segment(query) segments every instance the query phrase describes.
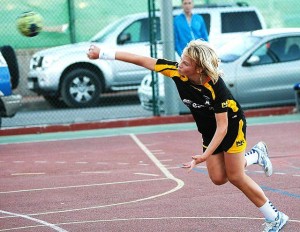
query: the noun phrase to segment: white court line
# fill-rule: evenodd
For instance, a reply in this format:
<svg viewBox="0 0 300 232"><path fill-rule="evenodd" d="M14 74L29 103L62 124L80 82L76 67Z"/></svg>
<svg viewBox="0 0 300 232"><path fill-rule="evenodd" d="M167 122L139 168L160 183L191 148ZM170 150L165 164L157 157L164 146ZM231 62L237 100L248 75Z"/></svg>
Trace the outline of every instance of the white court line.
<svg viewBox="0 0 300 232"><path fill-rule="evenodd" d="M168 170L173 169L181 169L181 167L177 166L173 167L168 167Z"/></svg>
<svg viewBox="0 0 300 232"><path fill-rule="evenodd" d="M54 190L64 189L75 188L80 188L84 187L84 188L88 187L101 186L111 185L120 184L135 183L140 182L157 181L166 180L166 178L157 178L155 179L146 179L129 181L117 182L102 183L98 184L82 185L67 186L61 187L54 187L35 189L31 189L15 190L3 192L0 192L0 194L21 193L19 192L32 192L37 191Z"/></svg>
<svg viewBox="0 0 300 232"><path fill-rule="evenodd" d="M183 187L184 186L184 182L183 181L179 179L174 177L162 163L157 159L143 143L133 134L130 134L131 137L136 143L143 151L152 161L163 173L166 177L177 182L178 185L177 186L172 192L174 192Z"/></svg>
<svg viewBox="0 0 300 232"><path fill-rule="evenodd" d="M168 179L176 182L177 186L165 192L147 197L134 200L104 205L99 205L81 208L76 208L63 210L53 211L44 212L29 214L28 215L32 216L45 215L61 213L80 211L87 210L104 208L129 204L150 200L170 194L180 189L184 186L184 182L183 181L179 179L174 177L165 166L160 163L160 162L135 136L131 134L130 136L154 163L162 172L167 178L160 178L161 181L162 180L166 180ZM8 218L6 217L0 217L0 219L3 218ZM125 182L118 182L122 184ZM62 188L68 188L66 187L59 187ZM143 180L146 181L150 181L148 180ZM128 183L131 181L126 182ZM25 191L27 190L22 190Z"/></svg>
<svg viewBox="0 0 300 232"><path fill-rule="evenodd" d="M15 176L19 176L32 175L43 175L46 173L13 173L10 175Z"/></svg>
<svg viewBox="0 0 300 232"><path fill-rule="evenodd" d="M159 217L155 218L151 217L137 218L125 218L105 219L96 220L84 221L78 221L63 223L58 223L58 225L78 224L87 223L109 222L126 221L133 221L152 220L163 220L182 219L210 219L214 220L217 219L226 220L224 219L231 220L238 220L242 219L249 220L265 220L265 218L245 217L229 217L213 216L209 217L201 216L189 216L183 217L185 216L181 216L175 217L177 216L172 216L170 217ZM290 219L289 218L288 223L292 222L296 223L300 223L300 220L294 219Z"/></svg>
<svg viewBox="0 0 300 232"><path fill-rule="evenodd" d="M133 173L137 175L151 176L158 176L160 175L148 173Z"/></svg>
<svg viewBox="0 0 300 232"><path fill-rule="evenodd" d="M67 231L53 224L49 223L45 221L40 220L29 216L28 215L24 215L15 213L8 212L6 211L0 210L0 213L7 214L11 216L24 218L38 223L50 228L54 229L55 231L62 232L67 232ZM4 231L5 230L0 230L0 231ZM10 228L9 230L11 230Z"/></svg>
<svg viewBox="0 0 300 232"><path fill-rule="evenodd" d="M59 226L66 225L87 224L95 223L110 222L131 221L145 221L164 220L170 220L185 219L189 220L194 219L219 220L242 220L240 219L247 220L259 220L264 221L265 219L264 218L246 217L223 217L213 216L209 217L201 216L195 216L183 217L185 216L179 217L174 216L172 217L159 217L155 218L153 217L133 218L124 218L106 219L92 220L82 221L78 221L57 223L56 225L61 225ZM10 228L10 230L15 230L29 228L33 228L40 227L40 225L38 226L34 226L20 227ZM288 223L300 223L300 220L294 219L290 219L289 218ZM0 230L1 231L6 231L4 230Z"/></svg>
<svg viewBox="0 0 300 232"><path fill-rule="evenodd" d="M286 173L276 172L273 174L282 175L286 175Z"/></svg>
<svg viewBox="0 0 300 232"><path fill-rule="evenodd" d="M83 174L109 174L112 172L110 171L84 171L79 173Z"/></svg>
<svg viewBox="0 0 300 232"><path fill-rule="evenodd" d="M160 160L160 162L170 162L174 160L172 159L167 159L163 160Z"/></svg>

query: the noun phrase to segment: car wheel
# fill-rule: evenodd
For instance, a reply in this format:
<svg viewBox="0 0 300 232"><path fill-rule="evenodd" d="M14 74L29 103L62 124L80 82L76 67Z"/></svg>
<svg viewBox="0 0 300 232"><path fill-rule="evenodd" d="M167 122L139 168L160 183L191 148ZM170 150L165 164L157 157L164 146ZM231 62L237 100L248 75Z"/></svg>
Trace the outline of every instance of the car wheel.
<svg viewBox="0 0 300 232"><path fill-rule="evenodd" d="M11 78L12 89L16 89L19 83L19 69L16 55L14 49L10 46L6 45L6 46L1 47L1 52L3 56L7 63Z"/></svg>
<svg viewBox="0 0 300 232"><path fill-rule="evenodd" d="M100 96L102 90L101 86L101 82L98 76L93 72L86 69L76 69L66 74L63 78L61 86L61 95L65 103L70 107L88 107L95 106L98 104Z"/></svg>

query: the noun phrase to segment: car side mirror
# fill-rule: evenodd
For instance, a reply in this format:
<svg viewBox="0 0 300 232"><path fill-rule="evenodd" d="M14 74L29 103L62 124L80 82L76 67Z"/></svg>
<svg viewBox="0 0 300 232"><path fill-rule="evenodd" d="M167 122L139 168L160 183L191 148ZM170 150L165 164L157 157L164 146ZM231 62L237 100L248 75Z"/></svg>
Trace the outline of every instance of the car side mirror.
<svg viewBox="0 0 300 232"><path fill-rule="evenodd" d="M260 60L259 56L255 55L251 55L253 56L249 56L251 57L249 58L245 61L244 66L252 66L257 64L261 61Z"/></svg>
<svg viewBox="0 0 300 232"><path fill-rule="evenodd" d="M119 35L117 40L117 44L121 44L122 45L126 43L127 41L131 41L131 35L130 33L127 33Z"/></svg>

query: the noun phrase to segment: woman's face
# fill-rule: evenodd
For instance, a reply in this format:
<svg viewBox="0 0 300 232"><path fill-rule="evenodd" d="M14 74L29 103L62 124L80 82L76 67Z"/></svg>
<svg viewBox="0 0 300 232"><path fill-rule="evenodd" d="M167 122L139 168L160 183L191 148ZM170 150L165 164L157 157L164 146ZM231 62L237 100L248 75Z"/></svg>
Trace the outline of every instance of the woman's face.
<svg viewBox="0 0 300 232"><path fill-rule="evenodd" d="M189 57L185 55L182 55L181 60L179 63L178 67L178 71L180 75L182 75L190 77L196 74L197 73L196 69L196 65L194 61Z"/></svg>

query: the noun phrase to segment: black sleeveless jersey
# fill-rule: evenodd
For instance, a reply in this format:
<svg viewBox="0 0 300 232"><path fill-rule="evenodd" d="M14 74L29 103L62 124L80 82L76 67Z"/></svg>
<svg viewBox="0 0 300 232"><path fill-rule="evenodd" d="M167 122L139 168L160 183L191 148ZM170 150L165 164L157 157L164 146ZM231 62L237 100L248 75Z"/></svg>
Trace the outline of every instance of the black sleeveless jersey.
<svg viewBox="0 0 300 232"><path fill-rule="evenodd" d="M177 70L178 64L177 62L174 62L159 58L155 66L155 71L161 73L166 76L170 77L175 83L180 96L183 102L190 110L193 116L198 127L198 130L202 133L206 130L210 130L215 129L216 125L215 118L215 114L218 113L227 112L228 116L229 124L231 119L239 119L244 118L243 112L238 102L234 98L221 77L220 76L218 80L214 85L211 80L203 85L196 85L191 83L186 76L181 76Z"/></svg>

